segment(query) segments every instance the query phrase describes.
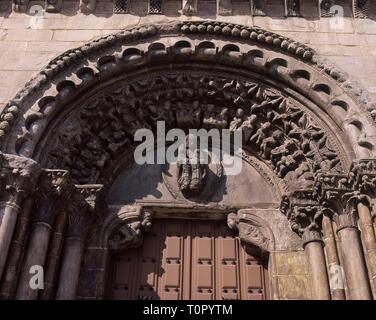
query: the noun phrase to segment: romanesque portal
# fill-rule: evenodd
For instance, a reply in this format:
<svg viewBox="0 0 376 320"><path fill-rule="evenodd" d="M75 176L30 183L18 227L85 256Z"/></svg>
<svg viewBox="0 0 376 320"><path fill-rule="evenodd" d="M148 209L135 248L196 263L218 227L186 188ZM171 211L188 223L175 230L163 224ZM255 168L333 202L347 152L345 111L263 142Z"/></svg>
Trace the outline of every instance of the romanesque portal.
<svg viewBox="0 0 376 320"><path fill-rule="evenodd" d="M0 124L2 191L0 237L0 294L3 299L101 299L105 298L146 299L372 299L376 289L374 281L376 274L374 209L376 176L374 153L375 120L368 104L358 93L362 91L342 72L320 57L310 48L286 37L258 28L211 21L201 21L142 26L107 36L65 53L53 60L10 101L3 111ZM156 123L162 119L168 128L241 129L243 137L242 172L237 176L223 176L221 166L210 168L211 181L205 180L199 193L192 195L183 193L171 167L162 165L138 165L133 162L134 134L140 128L156 129ZM30 269L34 266L43 266L46 287L42 291L30 288Z"/></svg>

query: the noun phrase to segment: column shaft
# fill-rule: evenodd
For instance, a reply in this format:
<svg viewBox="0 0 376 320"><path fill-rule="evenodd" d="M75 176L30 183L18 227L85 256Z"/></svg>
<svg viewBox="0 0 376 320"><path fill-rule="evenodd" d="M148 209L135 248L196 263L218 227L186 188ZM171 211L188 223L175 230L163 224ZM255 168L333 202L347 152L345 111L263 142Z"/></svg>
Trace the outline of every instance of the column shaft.
<svg viewBox="0 0 376 320"><path fill-rule="evenodd" d="M40 298L43 300L48 300L53 298L54 293L56 286L57 274L59 262L61 259L61 254L63 243L64 230L66 225L67 216L65 212L62 212L58 215L54 230L47 258L45 272L45 285L44 289L41 293Z"/></svg>
<svg viewBox="0 0 376 320"><path fill-rule="evenodd" d="M26 236L29 219L34 201L33 199L29 197L25 201L20 215L18 219L12 242L6 267L3 277L1 285L0 297L3 299L8 299L12 297L14 293L17 282L17 276L19 272L20 266L20 262L22 254L24 247L24 243Z"/></svg>
<svg viewBox="0 0 376 320"><path fill-rule="evenodd" d="M72 238L67 238L64 250L64 255L59 280L59 285L56 297L56 299L61 300L72 300L76 298L78 284L80 272L83 253L84 247L84 242L81 238L77 238L71 237Z"/></svg>
<svg viewBox="0 0 376 320"><path fill-rule="evenodd" d="M363 254L358 229L353 227L348 227L344 228L339 228L337 232L339 237L341 254L343 261L344 268L347 286L348 288L348 296L350 300L371 300L371 292Z"/></svg>
<svg viewBox="0 0 376 320"><path fill-rule="evenodd" d="M30 274L30 270L32 266L39 266L44 267L46 257L49 243L51 231L51 225L43 222L37 222L34 226L31 235L23 268L16 295L16 299L27 300L35 300L38 296L38 289L32 289L30 285L30 281L33 274Z"/></svg>
<svg viewBox="0 0 376 320"><path fill-rule="evenodd" d="M373 296L376 297L376 240L371 215L370 209L366 205L362 203L358 203L357 208L358 209L359 223L366 254L366 259L369 273L371 280L373 292Z"/></svg>
<svg viewBox="0 0 376 320"><path fill-rule="evenodd" d="M310 241L305 246L305 251L307 255L309 262L311 270L312 275L313 293L313 300L330 300L330 293L329 284L324 253L322 241Z"/></svg>
<svg viewBox="0 0 376 320"><path fill-rule="evenodd" d="M16 225L18 214L20 210L20 206L22 202L21 199L21 193L15 196L14 201L8 202L2 204L0 210L0 271L0 280L3 273L9 250L12 239L13 233Z"/></svg>
<svg viewBox="0 0 376 320"><path fill-rule="evenodd" d="M327 260L329 271L330 277L336 277L329 282L331 285L332 300L345 300L344 282L342 278L342 274L336 243L331 219L328 216L324 215L322 224L323 228L324 241L325 245Z"/></svg>

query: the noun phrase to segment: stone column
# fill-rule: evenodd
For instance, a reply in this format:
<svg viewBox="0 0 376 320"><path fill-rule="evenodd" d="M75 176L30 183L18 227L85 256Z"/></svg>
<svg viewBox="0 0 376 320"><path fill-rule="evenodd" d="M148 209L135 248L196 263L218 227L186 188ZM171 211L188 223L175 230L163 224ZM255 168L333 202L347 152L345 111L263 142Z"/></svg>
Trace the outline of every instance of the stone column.
<svg viewBox="0 0 376 320"><path fill-rule="evenodd" d="M334 220L337 226L337 234L339 238L341 252L348 291L348 298L351 300L371 300L371 294L370 285L364 259L359 232L356 220L352 211L346 210L343 212L334 214Z"/></svg>
<svg viewBox="0 0 376 320"><path fill-rule="evenodd" d="M0 299L8 299L12 298L15 292L20 266L20 262L22 257L22 253L24 249L24 244L27 234L27 229L29 224L29 220L33 205L35 201L30 197L24 201L21 213L18 219L13 238L7 261L6 268L4 272L1 284Z"/></svg>
<svg viewBox="0 0 376 320"><path fill-rule="evenodd" d="M50 240L51 233L54 223L56 215L59 211L67 192L71 185L68 172L64 170L44 170L41 177L39 184L38 196L36 200L36 213L30 236L29 242L19 283L16 295L16 299L31 300L38 298L38 289L33 289L30 285L30 280L33 275L29 273L33 266L45 267L45 262Z"/></svg>
<svg viewBox="0 0 376 320"><path fill-rule="evenodd" d="M336 232L338 236L339 244L339 248L345 275L347 288L347 298L351 300L371 300L371 295L370 284L368 276L360 237L356 217L357 205L361 199L358 190L358 181L360 177L358 173L359 169L359 164L354 165L348 174L321 174L317 176L315 189L319 191L322 202L325 204L325 208L336 224ZM368 164L364 165L368 168Z"/></svg>
<svg viewBox="0 0 376 320"><path fill-rule="evenodd" d="M376 159L364 159L353 162L350 172L351 181L354 183L354 197L355 201L354 206L356 209L359 220L359 227L361 231L361 236L363 243L369 275L372 285L373 297L376 298L376 244L375 231L373 223L372 208L374 209L376 204Z"/></svg>
<svg viewBox="0 0 376 320"><path fill-rule="evenodd" d="M10 246L14 230L17 222L17 218L26 196L33 188L33 184L40 173L40 169L36 162L27 158L5 154L1 154L1 184L0 207L0 278L2 277Z"/></svg>
<svg viewBox="0 0 376 320"><path fill-rule="evenodd" d="M312 190L298 190L284 196L282 200L280 209L287 217L290 222L292 230L302 237L303 245L305 251L309 262L313 289L312 296L314 300L331 300L329 282L321 233L323 212L322 207L315 194Z"/></svg>
<svg viewBox="0 0 376 320"><path fill-rule="evenodd" d="M86 235L89 226L94 219L96 209L97 201L99 201L99 195L103 189L103 185L85 185L83 186L76 186L71 202L68 208L68 226L67 235L65 239L65 244L61 269L59 277L59 281L58 290L56 295L56 299L61 300L72 300L76 298L83 255Z"/></svg>
<svg viewBox="0 0 376 320"><path fill-rule="evenodd" d="M53 234L47 258L46 265L46 270L45 274L44 279L45 286L40 295L40 299L45 300L49 300L53 298L54 294L54 290L56 287L56 282L57 274L59 263L61 259L61 255L63 244L63 240L67 217L66 210L64 209L57 216Z"/></svg>
<svg viewBox="0 0 376 320"><path fill-rule="evenodd" d="M366 257L368 269L371 280L373 291L373 297L376 298L376 243L375 232L373 226L371 214L369 206L361 202L357 203L357 209L359 220L359 225L366 253Z"/></svg>
<svg viewBox="0 0 376 320"><path fill-rule="evenodd" d="M316 230L310 230L306 229L303 234L303 246L308 258L309 263L311 271L312 284L313 288L313 294L312 296L314 300L331 300L329 285L329 281L326 266L325 256L323 246L323 242L321 236L320 231Z"/></svg>
<svg viewBox="0 0 376 320"><path fill-rule="evenodd" d="M330 218L326 215L324 215L322 224L323 228L323 233L326 252L327 262L329 270L329 277L334 277L331 279L329 279L329 282L333 300L345 300L344 281L342 277L342 267L340 266L340 262L338 254L336 242L334 234L332 222Z"/></svg>

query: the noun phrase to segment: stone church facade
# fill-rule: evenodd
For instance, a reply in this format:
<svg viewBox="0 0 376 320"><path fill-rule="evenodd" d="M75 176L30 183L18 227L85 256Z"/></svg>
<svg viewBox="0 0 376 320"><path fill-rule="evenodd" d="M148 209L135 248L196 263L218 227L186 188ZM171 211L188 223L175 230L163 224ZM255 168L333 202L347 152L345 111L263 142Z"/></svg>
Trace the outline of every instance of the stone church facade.
<svg viewBox="0 0 376 320"><path fill-rule="evenodd" d="M0 259L0 299L269 299L370 300L376 298L376 161L375 157L376 133L376 2L367 0L190 0L104 0L48 0L44 1L0 0L0 142L1 146ZM201 189L192 195L183 192L175 165L134 164L135 131L146 128L155 132L157 121L165 121L166 129L241 129L243 140L241 175L229 176L223 174L224 164L206 166ZM33 278L42 270L43 288L33 286Z"/></svg>

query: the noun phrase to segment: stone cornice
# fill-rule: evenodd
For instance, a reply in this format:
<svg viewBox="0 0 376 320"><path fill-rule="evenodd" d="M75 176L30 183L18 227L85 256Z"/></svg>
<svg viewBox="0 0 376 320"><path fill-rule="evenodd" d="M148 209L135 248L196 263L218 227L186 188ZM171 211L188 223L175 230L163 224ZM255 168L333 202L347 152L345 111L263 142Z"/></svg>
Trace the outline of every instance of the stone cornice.
<svg viewBox="0 0 376 320"><path fill-rule="evenodd" d="M311 0L311 3L305 1L305 5L310 5L312 11L316 11L320 17L331 17L335 15L336 10L332 7L339 4L332 0ZM359 18L363 19L368 17L370 13L370 0L348 0L345 4L352 7L352 14L354 18ZM280 16L293 17L300 16L301 0L285 0L280 3ZM268 15L269 9L274 9L264 0L249 0L249 14L253 16L264 16ZM198 2L202 0L174 0L181 3L181 14L188 16L198 15L202 14L198 8ZM169 14L165 9L163 0L149 0L148 5L144 9L146 14ZM233 15L233 0L217 0L216 10L218 15L223 16ZM119 14L132 13L132 4L130 0L114 0L113 12ZM47 12L56 13L61 12L63 0L45 0L44 8ZM93 13L96 8L96 0L80 0L79 11L86 14ZM26 12L30 2L29 0L12 0L12 9L16 12Z"/></svg>

